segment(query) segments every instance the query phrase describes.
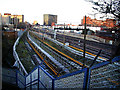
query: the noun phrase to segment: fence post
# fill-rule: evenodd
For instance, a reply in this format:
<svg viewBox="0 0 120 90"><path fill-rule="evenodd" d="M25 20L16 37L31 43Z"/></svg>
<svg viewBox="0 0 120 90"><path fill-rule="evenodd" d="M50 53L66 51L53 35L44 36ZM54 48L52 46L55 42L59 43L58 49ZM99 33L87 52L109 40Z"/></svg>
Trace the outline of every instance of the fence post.
<svg viewBox="0 0 120 90"><path fill-rule="evenodd" d="M88 76L87 87L89 90L90 80L91 72L91 68L89 68L88 72Z"/></svg>
<svg viewBox="0 0 120 90"><path fill-rule="evenodd" d="M38 90L39 90L39 76L40 74L39 69L39 65L38 68Z"/></svg>
<svg viewBox="0 0 120 90"><path fill-rule="evenodd" d="M25 79L25 85L24 83L25 88L24 86L25 90L26 90L26 76L24 77Z"/></svg>
<svg viewBox="0 0 120 90"><path fill-rule="evenodd" d="M85 68L85 73L84 77L83 90L87 90L88 88L88 86L89 82L88 84L90 73L89 68Z"/></svg>
<svg viewBox="0 0 120 90"><path fill-rule="evenodd" d="M53 84L55 84L54 81L56 80L52 79L52 90L54 90L55 85Z"/></svg>
<svg viewBox="0 0 120 90"><path fill-rule="evenodd" d="M30 90L32 90L32 72L30 75Z"/></svg>

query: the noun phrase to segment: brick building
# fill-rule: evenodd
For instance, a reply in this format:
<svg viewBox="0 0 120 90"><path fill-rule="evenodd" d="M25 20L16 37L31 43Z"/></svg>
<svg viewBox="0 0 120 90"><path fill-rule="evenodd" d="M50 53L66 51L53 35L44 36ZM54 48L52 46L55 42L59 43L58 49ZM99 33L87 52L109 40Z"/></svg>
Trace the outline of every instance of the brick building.
<svg viewBox="0 0 120 90"><path fill-rule="evenodd" d="M107 19L103 21L103 20L92 19L88 16L87 18L86 16L86 24L89 26L96 26L100 27L105 26L103 27L111 28L115 27L116 21L113 19ZM85 17L83 17L81 24L84 25L85 21Z"/></svg>

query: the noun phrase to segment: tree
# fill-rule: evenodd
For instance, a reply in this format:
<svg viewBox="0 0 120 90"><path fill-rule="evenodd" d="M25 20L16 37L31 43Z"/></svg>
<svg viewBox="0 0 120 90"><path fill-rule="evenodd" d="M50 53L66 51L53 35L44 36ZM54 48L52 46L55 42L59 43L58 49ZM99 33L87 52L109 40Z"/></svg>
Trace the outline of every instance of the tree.
<svg viewBox="0 0 120 90"><path fill-rule="evenodd" d="M97 11L101 13L102 14L111 14L116 18L120 19L120 6L119 8L120 4L120 0L87 0L85 1L91 2L94 6L92 8Z"/></svg>

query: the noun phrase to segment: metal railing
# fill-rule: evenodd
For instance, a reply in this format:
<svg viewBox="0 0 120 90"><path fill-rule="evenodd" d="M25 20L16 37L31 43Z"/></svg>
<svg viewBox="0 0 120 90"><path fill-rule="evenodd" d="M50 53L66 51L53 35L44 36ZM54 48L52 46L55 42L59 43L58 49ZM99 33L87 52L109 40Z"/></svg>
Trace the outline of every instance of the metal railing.
<svg viewBox="0 0 120 90"><path fill-rule="evenodd" d="M17 84L19 87L20 88L32 89L33 88L53 89L60 88L77 88L81 89L90 88L119 88L120 86L120 76L119 72L120 68L120 56L118 56L114 58L113 57L112 62L108 62L108 61L100 63L88 69L89 68L85 68L81 70L80 70L67 74L63 75L59 77L54 77L47 72L48 71L44 69L40 66L35 67L32 72L25 76L20 73L22 72L17 71L14 74L14 76L7 75L3 75L3 79L7 79L7 80L12 82L13 80L13 84Z"/></svg>
<svg viewBox="0 0 120 90"><path fill-rule="evenodd" d="M52 81L54 78L41 67L39 66L35 68L31 73L26 76L26 89L34 87L35 88L52 88Z"/></svg>
<svg viewBox="0 0 120 90"><path fill-rule="evenodd" d="M119 80L120 76L119 71L117 73L117 69L118 71L120 69L120 65L118 61L120 60L120 56L118 56L113 59L111 63L107 61L96 65L91 67L90 69L86 68L82 69L83 70L76 71L72 73L66 74L62 76L54 78L53 76L52 76L45 70L40 66L36 67L30 74L26 76L26 85L27 89L34 87L35 88L43 88L47 89L62 88L84 88L82 89L87 88L115 88L120 86L120 82Z"/></svg>
<svg viewBox="0 0 120 90"><path fill-rule="evenodd" d="M88 83L89 81L88 88L115 88L119 86L120 88L120 70L119 72L120 68L120 56L117 56L119 57L114 57L116 58L112 59L112 62L106 61L107 62L103 62L91 67L89 71L90 72L89 75L90 73L89 78L89 79Z"/></svg>
<svg viewBox="0 0 120 90"><path fill-rule="evenodd" d="M18 87L23 88L25 88L26 84L25 86L26 81L26 77L21 73L18 71L16 71L17 75L16 73L16 82L18 83L16 83Z"/></svg>
<svg viewBox="0 0 120 90"><path fill-rule="evenodd" d="M13 66L17 66L20 71L25 75L27 75L28 74L26 70L20 60L18 55L16 51L16 45L18 45L19 41L22 36L25 31L26 33L26 29L17 39L15 43L14 42L13 51L13 55L16 61Z"/></svg>
<svg viewBox="0 0 120 90"><path fill-rule="evenodd" d="M49 89L60 88L82 88L84 87L85 89L86 78L87 68L86 68L82 70L81 70L68 74L55 78L52 76L45 70L40 66L39 66L35 68L31 73L26 76L26 89L32 88L32 87Z"/></svg>

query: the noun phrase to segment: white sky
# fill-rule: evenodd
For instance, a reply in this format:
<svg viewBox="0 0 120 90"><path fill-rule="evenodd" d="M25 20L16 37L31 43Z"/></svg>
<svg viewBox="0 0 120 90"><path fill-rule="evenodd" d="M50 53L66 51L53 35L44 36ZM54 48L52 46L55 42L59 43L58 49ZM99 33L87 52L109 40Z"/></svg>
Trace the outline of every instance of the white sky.
<svg viewBox="0 0 120 90"><path fill-rule="evenodd" d="M53 14L58 15L58 23L66 23L79 24L81 23L81 19L82 19L84 15L89 15L87 14L92 12L91 4L83 0L0 0L0 13L3 15L5 13L18 14L19 15L23 14L25 19L25 21L27 21L31 23L35 20L39 21L38 22L38 23L43 24L43 14Z"/></svg>

